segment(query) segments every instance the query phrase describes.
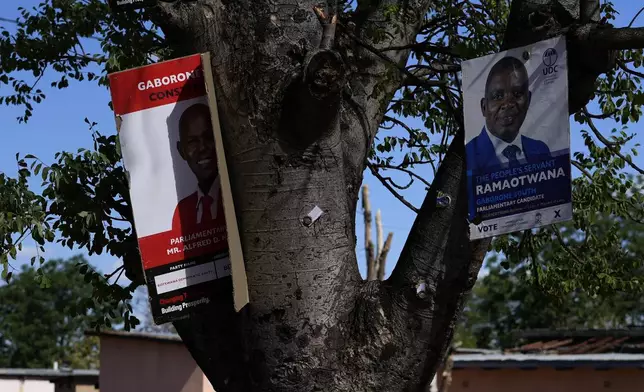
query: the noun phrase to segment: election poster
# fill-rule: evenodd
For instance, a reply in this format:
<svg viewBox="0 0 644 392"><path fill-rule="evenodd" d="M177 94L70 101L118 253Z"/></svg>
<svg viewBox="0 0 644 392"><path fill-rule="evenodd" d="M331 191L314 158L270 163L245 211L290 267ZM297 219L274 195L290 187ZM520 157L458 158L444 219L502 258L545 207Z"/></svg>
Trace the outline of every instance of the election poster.
<svg viewBox="0 0 644 392"><path fill-rule="evenodd" d="M187 317L193 312L203 309L233 281L236 310L241 309L248 301L244 265L224 152L208 54L198 54L111 74L109 78L113 107L117 122L124 167L128 174L130 196L135 228L149 295L153 318L159 324Z"/></svg>
<svg viewBox="0 0 644 392"><path fill-rule="evenodd" d="M468 188L468 219L470 223L470 239L476 239L539 227L572 219L570 139L568 100L567 55L565 37L557 37L526 46L462 62L465 127L465 141Z"/></svg>

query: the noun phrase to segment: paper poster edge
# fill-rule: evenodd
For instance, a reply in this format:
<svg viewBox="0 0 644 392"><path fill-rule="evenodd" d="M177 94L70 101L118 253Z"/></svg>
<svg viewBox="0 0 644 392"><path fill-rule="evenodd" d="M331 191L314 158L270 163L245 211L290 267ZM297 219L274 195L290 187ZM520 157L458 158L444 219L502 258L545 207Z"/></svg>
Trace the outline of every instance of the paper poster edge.
<svg viewBox="0 0 644 392"><path fill-rule="evenodd" d="M230 181L219 117L216 99L216 95L210 59L210 53L206 52L201 54L202 65L204 73L204 77L207 97L211 112L213 130L216 142L218 167L221 174L220 178L224 207L224 211L227 224L228 238L228 250L231 262L231 272L233 283L233 294L235 311L238 312L249 303L249 296L247 278L241 242Z"/></svg>
<svg viewBox="0 0 644 392"><path fill-rule="evenodd" d="M189 58L194 57L201 56L199 55L201 54L198 53L194 54L183 56L155 62L148 64L143 65L136 67L130 68L123 70L112 72L107 74L108 78L114 75L118 75L127 72L129 72L143 68L161 64Z"/></svg>

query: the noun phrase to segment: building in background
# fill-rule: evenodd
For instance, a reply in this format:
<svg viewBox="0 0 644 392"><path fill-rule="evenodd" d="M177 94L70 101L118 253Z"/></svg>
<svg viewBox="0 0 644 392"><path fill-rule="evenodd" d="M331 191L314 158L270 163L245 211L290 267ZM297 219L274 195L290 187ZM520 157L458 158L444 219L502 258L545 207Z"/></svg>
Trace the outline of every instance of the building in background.
<svg viewBox="0 0 644 392"><path fill-rule="evenodd" d="M644 330L530 331L519 333L520 343L514 348L503 351L459 348L452 351L451 370L439 369L435 384L431 388L432 392L614 392L630 392L642 390L644 383ZM0 392L214 392L213 388L176 334L134 333L106 331L88 334L100 337L100 375L98 370L34 369L0 369ZM445 380L449 380L449 387L445 388Z"/></svg>
<svg viewBox="0 0 644 392"><path fill-rule="evenodd" d="M79 370L57 369L0 369L0 392L98 392L99 370Z"/></svg>
<svg viewBox="0 0 644 392"><path fill-rule="evenodd" d="M518 336L522 342L518 347L503 352L498 351L471 349L456 349L453 355L453 367L450 374L451 384L447 390L437 388L442 392L541 392L545 391L552 392L630 392L644 390L644 329L632 330L596 330L566 331L546 330L521 332Z"/></svg>
<svg viewBox="0 0 644 392"><path fill-rule="evenodd" d="M100 340L100 375L99 380L100 392L214 392L213 388L177 335L167 334L133 333L110 331L105 331L98 333L87 333L99 336Z"/></svg>

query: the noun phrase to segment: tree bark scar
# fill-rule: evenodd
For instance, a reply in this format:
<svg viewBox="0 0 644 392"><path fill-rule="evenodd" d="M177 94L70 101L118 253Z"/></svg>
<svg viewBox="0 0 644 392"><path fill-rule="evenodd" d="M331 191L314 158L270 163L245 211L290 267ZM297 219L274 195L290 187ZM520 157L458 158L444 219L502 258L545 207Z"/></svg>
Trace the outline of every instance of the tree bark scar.
<svg viewBox="0 0 644 392"><path fill-rule="evenodd" d="M304 149L336 128L343 90L346 83L346 66L340 54L332 48L335 36L335 28L337 24L337 16L328 17L319 7L314 9L323 28L320 48L307 55L300 74L295 77L293 82L286 89L278 133L279 139L298 149Z"/></svg>

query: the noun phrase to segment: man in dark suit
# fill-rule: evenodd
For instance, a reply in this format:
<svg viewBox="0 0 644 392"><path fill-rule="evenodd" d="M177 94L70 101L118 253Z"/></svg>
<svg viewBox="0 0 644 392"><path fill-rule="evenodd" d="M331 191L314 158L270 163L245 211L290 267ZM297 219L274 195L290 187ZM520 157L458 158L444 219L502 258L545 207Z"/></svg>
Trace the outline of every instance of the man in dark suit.
<svg viewBox="0 0 644 392"><path fill-rule="evenodd" d="M467 170L480 171L491 166L502 167L512 167L517 165L521 162L538 162L550 157L550 151L545 143L520 134L520 129L525 119L531 100L531 95L527 70L521 61L516 58L508 56L501 59L493 66L488 75L485 87L485 94L481 101L481 109L486 121L482 131L466 145Z"/></svg>
<svg viewBox="0 0 644 392"><path fill-rule="evenodd" d="M186 234L200 229L225 226L225 221L218 172L215 143L209 107L204 104L195 104L186 109L182 114L179 120L179 140L176 146L180 155L186 162L198 180L198 190L181 200L178 204L174 212L172 223L173 230L179 230Z"/></svg>

